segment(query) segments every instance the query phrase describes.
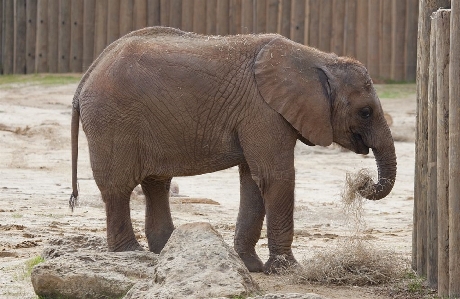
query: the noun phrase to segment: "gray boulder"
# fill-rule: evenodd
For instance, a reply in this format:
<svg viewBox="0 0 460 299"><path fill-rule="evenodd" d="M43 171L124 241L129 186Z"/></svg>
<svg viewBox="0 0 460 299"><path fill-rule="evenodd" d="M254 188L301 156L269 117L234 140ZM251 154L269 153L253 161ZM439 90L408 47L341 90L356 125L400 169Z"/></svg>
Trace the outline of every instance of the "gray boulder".
<svg viewBox="0 0 460 299"><path fill-rule="evenodd" d="M258 292L258 287L241 260L233 249L226 244L220 234L208 223L193 223L183 225L175 230L164 248L160 254L154 281L137 283L128 293L124 299L157 298L206 298L247 296Z"/></svg>

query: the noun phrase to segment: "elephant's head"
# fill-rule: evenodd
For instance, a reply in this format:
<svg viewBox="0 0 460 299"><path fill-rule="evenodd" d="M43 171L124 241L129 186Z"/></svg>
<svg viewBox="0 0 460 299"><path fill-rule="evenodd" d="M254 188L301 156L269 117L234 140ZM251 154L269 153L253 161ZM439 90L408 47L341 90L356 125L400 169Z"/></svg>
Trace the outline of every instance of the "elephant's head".
<svg viewBox="0 0 460 299"><path fill-rule="evenodd" d="M377 163L379 177L377 183L370 186L363 186L361 194L368 199L377 200L387 196L393 187L396 175L396 158L393 138L386 122L382 108L367 70L362 64L355 60L321 52L317 50L295 43L283 38L278 38L265 45L259 53L255 63L255 78L261 95L268 104L279 113L298 131L300 139L307 143L317 145L326 146L334 142L359 154L368 154L371 147Z"/></svg>

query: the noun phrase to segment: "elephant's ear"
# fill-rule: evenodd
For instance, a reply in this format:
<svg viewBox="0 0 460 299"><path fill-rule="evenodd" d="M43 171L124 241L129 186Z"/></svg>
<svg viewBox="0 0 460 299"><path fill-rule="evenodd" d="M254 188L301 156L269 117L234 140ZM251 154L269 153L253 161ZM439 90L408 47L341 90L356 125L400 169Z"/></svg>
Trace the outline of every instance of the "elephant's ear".
<svg viewBox="0 0 460 299"><path fill-rule="evenodd" d="M326 146L331 144L333 140L333 134L331 120L331 87L327 70L317 66L316 62L320 57L320 53L313 49L295 43L283 38L273 40L262 48L255 61L255 73L256 83L261 95L271 108L279 113L305 138L316 145Z"/></svg>

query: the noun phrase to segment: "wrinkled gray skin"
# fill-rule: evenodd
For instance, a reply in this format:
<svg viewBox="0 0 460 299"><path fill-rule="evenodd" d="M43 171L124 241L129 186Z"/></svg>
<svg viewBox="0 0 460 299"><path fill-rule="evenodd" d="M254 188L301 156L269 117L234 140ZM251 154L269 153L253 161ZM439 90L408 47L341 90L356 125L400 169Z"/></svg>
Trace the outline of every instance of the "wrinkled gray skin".
<svg viewBox="0 0 460 299"><path fill-rule="evenodd" d="M371 147L375 155L379 173L378 181L364 196L373 200L384 198L392 189L396 174L396 159L393 140L367 70L357 61L322 52L293 42L279 35L201 36L169 28L153 27L133 32L112 43L91 66L81 81L74 96L72 119L72 147L73 197L78 198L77 183L78 128L80 119L88 140L92 171L106 207L108 247L112 251L137 250L141 248L134 235L130 217L129 198L134 187L140 183L146 196L145 230L150 250L159 253L174 229L168 200L171 177L208 173L239 165L241 199L233 246L250 271L272 272L278 267L296 263L290 248L293 240L294 174L294 147L297 139L309 145L327 146L334 142L359 154L367 154ZM254 250L266 215L270 258L264 265Z"/></svg>

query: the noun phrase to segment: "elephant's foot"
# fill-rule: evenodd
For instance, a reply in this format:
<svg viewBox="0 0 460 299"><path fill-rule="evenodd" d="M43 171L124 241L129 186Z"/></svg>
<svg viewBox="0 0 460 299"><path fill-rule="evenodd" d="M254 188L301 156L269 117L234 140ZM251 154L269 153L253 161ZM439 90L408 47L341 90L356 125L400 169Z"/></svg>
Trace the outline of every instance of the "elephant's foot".
<svg viewBox="0 0 460 299"><path fill-rule="evenodd" d="M116 252L133 251L144 251L144 248L136 241L138 240L132 240L134 241L120 243L116 244L111 244L111 242L109 242L108 246L108 250L112 252Z"/></svg>
<svg viewBox="0 0 460 299"><path fill-rule="evenodd" d="M300 265L299 264L291 253L291 254L274 255L270 255L270 256L267 262L265 263L263 271L266 274L278 274L282 273L282 272L294 267L300 267Z"/></svg>
<svg viewBox="0 0 460 299"><path fill-rule="evenodd" d="M159 233L149 233L147 236L149 248L149 251L159 254L169 239L174 229L174 227L166 231Z"/></svg>
<svg viewBox="0 0 460 299"><path fill-rule="evenodd" d="M242 252L238 253L239 256L246 266L250 272L263 272L263 267L264 267L263 263L256 253L255 254L255 251L251 253L247 252Z"/></svg>

